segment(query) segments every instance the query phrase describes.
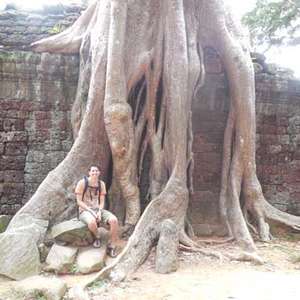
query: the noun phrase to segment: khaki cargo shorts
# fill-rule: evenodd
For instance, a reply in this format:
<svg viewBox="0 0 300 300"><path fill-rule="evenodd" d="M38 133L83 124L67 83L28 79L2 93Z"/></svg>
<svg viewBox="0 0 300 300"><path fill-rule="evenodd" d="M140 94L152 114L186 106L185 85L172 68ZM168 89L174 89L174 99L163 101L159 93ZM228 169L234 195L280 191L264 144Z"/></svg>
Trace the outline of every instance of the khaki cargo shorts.
<svg viewBox="0 0 300 300"><path fill-rule="evenodd" d="M100 223L104 224L109 225L109 221L112 219L116 218L114 214L107 210L101 209L101 219ZM93 214L92 214L88 211L84 211L79 214L79 220L80 220L86 224L88 224L93 221L95 220L95 218ZM96 214L98 210L94 210L94 211Z"/></svg>

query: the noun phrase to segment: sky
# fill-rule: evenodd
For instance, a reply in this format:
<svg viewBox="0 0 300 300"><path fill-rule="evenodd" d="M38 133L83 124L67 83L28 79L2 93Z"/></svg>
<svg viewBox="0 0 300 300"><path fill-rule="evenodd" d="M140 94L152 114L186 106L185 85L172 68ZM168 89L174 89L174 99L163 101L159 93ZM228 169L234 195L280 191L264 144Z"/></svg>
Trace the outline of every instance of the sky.
<svg viewBox="0 0 300 300"><path fill-rule="evenodd" d="M293 47L285 48L281 47L279 48L275 47L270 50L266 53L267 63L275 63L281 66L286 67L292 69L295 73L296 77L300 78L300 60L298 59L300 47ZM18 4L18 6L28 9L33 8L41 8L44 4L55 3L65 3L69 2L76 3L80 3L82 0L0 0L0 9L4 7L6 3L10 2L14 2ZM232 7L232 11L238 16L241 17L245 13L253 8L255 4L256 0L224 0L228 5Z"/></svg>

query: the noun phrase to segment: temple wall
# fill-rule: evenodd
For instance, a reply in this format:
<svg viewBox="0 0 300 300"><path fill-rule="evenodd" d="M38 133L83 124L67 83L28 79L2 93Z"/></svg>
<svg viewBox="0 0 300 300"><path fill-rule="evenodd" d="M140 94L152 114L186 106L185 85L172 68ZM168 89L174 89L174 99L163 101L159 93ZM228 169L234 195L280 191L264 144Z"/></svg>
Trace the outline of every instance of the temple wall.
<svg viewBox="0 0 300 300"><path fill-rule="evenodd" d="M79 8L54 14L53 11L32 15L24 12L8 11L0 13L0 214L14 214L30 197L44 178L65 156L71 147L73 141L70 120L70 110L75 97L77 82L79 61L77 56L68 55L38 54L29 51L29 43L53 33L74 22L80 12ZM257 141L257 170L266 198L277 207L284 211L300 215L300 82L281 72L272 72L256 63L256 83ZM213 49L205 49L206 78L204 88L198 93L193 105L193 120L194 142L193 147L195 163L194 174L194 194L190 202L189 215L196 232L210 234L220 229L218 215L218 199L220 187L223 135L229 105L227 84L222 65ZM24 26L27 31L23 34Z"/></svg>

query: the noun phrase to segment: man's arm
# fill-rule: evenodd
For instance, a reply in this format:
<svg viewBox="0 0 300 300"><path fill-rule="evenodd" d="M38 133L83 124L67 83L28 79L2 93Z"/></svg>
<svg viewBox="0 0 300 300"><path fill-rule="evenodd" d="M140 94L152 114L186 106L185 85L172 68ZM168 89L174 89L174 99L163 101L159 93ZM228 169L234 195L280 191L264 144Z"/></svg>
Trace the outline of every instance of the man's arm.
<svg viewBox="0 0 300 300"><path fill-rule="evenodd" d="M105 205L105 201L106 189L105 183L102 181L100 181L101 187L100 201L99 205L100 209L104 209Z"/></svg>
<svg viewBox="0 0 300 300"><path fill-rule="evenodd" d="M94 216L95 214L82 200L82 199L84 188L84 180L80 180L77 184L76 188L75 189L75 193L78 206L82 209L91 212Z"/></svg>

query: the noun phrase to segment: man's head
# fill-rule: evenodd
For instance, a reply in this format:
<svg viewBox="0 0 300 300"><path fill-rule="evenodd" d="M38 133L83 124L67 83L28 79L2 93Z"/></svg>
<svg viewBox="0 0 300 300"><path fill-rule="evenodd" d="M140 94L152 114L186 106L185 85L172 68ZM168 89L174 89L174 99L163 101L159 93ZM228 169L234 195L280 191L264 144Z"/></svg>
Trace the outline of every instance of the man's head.
<svg viewBox="0 0 300 300"><path fill-rule="evenodd" d="M101 172L100 171L98 167L96 166L91 166L89 170L89 177L93 178L97 177L97 178L99 177Z"/></svg>

